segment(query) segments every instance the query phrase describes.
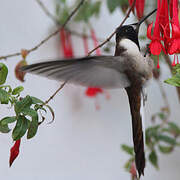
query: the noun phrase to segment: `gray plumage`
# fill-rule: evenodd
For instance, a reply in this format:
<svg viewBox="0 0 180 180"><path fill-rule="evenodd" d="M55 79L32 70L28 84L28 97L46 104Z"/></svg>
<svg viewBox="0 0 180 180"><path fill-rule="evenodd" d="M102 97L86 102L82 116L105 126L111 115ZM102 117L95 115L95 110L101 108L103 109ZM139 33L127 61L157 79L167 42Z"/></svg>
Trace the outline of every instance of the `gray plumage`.
<svg viewBox="0 0 180 180"><path fill-rule="evenodd" d="M136 61L129 60L129 56L93 56L91 57L78 58L69 60L60 60L38 63L22 67L21 69L22 71L31 73L46 77L52 79L64 82L67 81L70 83L76 84L84 86L99 87L107 89L124 88L130 86L130 83L125 73L124 72L130 68L134 68L139 66ZM146 71L143 77L141 78L146 78ZM145 72L139 72L139 74L143 74Z"/></svg>

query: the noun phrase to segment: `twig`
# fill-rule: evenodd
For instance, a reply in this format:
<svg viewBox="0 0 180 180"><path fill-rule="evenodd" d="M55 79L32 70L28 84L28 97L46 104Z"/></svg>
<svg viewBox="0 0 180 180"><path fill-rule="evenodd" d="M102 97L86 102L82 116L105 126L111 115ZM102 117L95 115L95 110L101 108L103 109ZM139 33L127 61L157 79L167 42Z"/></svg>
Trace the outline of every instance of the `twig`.
<svg viewBox="0 0 180 180"><path fill-rule="evenodd" d="M107 39L92 50L88 53L88 56L91 54L97 49L101 47L108 42L109 42L112 37L116 34L117 28L116 29ZM128 11L125 17L121 23L118 27L118 28L122 26L129 16L131 12L135 5L136 1L137 0L134 0L132 5Z"/></svg>
<svg viewBox="0 0 180 180"><path fill-rule="evenodd" d="M59 26L61 26L61 25L57 18L52 14L50 12L46 7L40 0L36 0L36 1L44 12L53 22ZM89 39L92 39L92 36L88 35L84 33L80 33L76 31L70 29L66 27L65 30L69 32L73 35L77 36L81 38L84 36L85 36ZM105 41L105 39L99 38L96 39L101 42ZM109 42L109 45L114 46L115 46L115 43L111 42Z"/></svg>
<svg viewBox="0 0 180 180"><path fill-rule="evenodd" d="M60 28L62 28L66 26L66 25L72 17L74 15L84 2L86 0L81 0L80 2L76 7L71 13L66 20L62 25L62 26L55 31L51 34L48 36L34 47L28 50L27 49L28 54L36 50L42 45L46 42L52 37L54 36L59 32ZM21 52L17 52L19 53L15 53L4 56L0 56L0 60L2 59L6 59L10 57L17 56L21 55Z"/></svg>
<svg viewBox="0 0 180 180"><path fill-rule="evenodd" d="M53 92L53 95L49 97L49 99L45 101L46 102L42 105L44 105L48 104L50 100L52 100L57 93L64 87L67 82L66 80L64 83L60 85L60 86L55 92L54 94Z"/></svg>

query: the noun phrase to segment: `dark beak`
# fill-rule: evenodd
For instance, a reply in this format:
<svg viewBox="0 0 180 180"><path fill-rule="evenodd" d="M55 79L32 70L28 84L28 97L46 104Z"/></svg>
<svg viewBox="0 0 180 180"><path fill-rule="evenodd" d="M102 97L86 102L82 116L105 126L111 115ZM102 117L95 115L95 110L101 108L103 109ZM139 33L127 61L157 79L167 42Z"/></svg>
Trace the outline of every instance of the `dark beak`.
<svg viewBox="0 0 180 180"><path fill-rule="evenodd" d="M137 23L129 24L135 26L135 30L137 33L138 35L139 31L139 28L142 23L154 13L158 10L156 9L154 9L154 10L144 17L138 22Z"/></svg>

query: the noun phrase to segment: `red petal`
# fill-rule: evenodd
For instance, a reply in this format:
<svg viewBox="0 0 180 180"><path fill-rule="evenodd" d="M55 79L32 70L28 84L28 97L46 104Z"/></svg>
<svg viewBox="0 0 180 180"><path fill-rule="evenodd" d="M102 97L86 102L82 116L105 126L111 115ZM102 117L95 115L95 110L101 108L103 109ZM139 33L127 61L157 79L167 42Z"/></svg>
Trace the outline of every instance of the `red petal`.
<svg viewBox="0 0 180 180"><path fill-rule="evenodd" d="M173 10L172 23L173 23L179 27L179 23L178 14L178 1L177 0L173 0Z"/></svg>
<svg viewBox="0 0 180 180"><path fill-rule="evenodd" d="M100 88L93 87L89 87L86 91L86 95L90 97L94 97L97 96L98 93L103 93L103 90Z"/></svg>
<svg viewBox="0 0 180 180"><path fill-rule="evenodd" d="M132 6L132 5L134 1L135 0L128 0L130 6ZM133 12L134 14L134 6L132 10Z"/></svg>
<svg viewBox="0 0 180 180"><path fill-rule="evenodd" d="M9 161L9 165L10 167L19 154L19 150L21 139L19 139L19 141L18 139L10 150L10 157Z"/></svg>
<svg viewBox="0 0 180 180"><path fill-rule="evenodd" d="M176 64L175 61L175 57L176 57L174 54L174 59L172 65L173 66L177 65Z"/></svg>
<svg viewBox="0 0 180 180"><path fill-rule="evenodd" d="M159 23L160 9L160 0L158 0L158 3L157 12L155 24L153 34L153 38L156 39L160 39L160 27L159 29L160 25Z"/></svg>
<svg viewBox="0 0 180 180"><path fill-rule="evenodd" d="M64 28L61 28L60 33L61 42L62 48L64 55L65 58L68 58L73 57L73 53L74 55L73 51L71 38L71 34L70 33L65 31Z"/></svg>
<svg viewBox="0 0 180 180"><path fill-rule="evenodd" d="M145 0L136 0L136 10L138 19L141 19L143 17L144 11Z"/></svg>
<svg viewBox="0 0 180 180"><path fill-rule="evenodd" d="M180 27L174 24L174 23L170 24L172 25L172 38L180 38Z"/></svg>
<svg viewBox="0 0 180 180"><path fill-rule="evenodd" d="M152 23L148 25L147 32L147 37L152 40L151 31L152 33L153 21Z"/></svg>
<svg viewBox="0 0 180 180"><path fill-rule="evenodd" d="M131 179L137 178L137 174L135 162L133 162L131 163L130 172L133 178Z"/></svg>
<svg viewBox="0 0 180 180"><path fill-rule="evenodd" d="M159 56L158 56L157 69L161 68L160 67L159 62Z"/></svg>
<svg viewBox="0 0 180 180"><path fill-rule="evenodd" d="M170 0L169 5L170 16L172 20L173 14L173 0Z"/></svg>
<svg viewBox="0 0 180 180"><path fill-rule="evenodd" d="M165 33L169 36L170 36L170 32L169 19L168 8L168 4L167 0L162 0L161 6L160 9L159 24L163 26L163 27L167 27L166 28L167 33ZM161 32L163 35L163 31L161 28Z"/></svg>
<svg viewBox="0 0 180 180"><path fill-rule="evenodd" d="M178 52L178 44L179 44L178 40L174 39L175 40L172 40L169 46L168 52L170 55L174 54Z"/></svg>
<svg viewBox="0 0 180 180"><path fill-rule="evenodd" d="M162 44L157 40L155 40L151 42L149 46L151 53L151 54L155 55L159 55L160 54L162 49Z"/></svg>

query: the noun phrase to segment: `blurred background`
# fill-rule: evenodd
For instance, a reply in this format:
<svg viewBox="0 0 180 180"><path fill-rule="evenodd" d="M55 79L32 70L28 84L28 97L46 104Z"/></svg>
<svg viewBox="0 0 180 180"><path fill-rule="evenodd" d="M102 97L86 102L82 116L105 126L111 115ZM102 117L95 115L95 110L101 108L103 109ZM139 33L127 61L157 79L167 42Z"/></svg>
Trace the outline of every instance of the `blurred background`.
<svg viewBox="0 0 180 180"><path fill-rule="evenodd" d="M106 180L131 179L131 175L124 167L130 156L122 150L121 145L125 144L132 147L131 119L129 109L127 96L124 90L107 90L111 98L107 98L107 93L98 94L95 98L86 96L86 88L70 85L66 85L50 103L55 113L55 122L48 124L51 119L50 113L47 114L47 120L39 127L37 135L32 139L28 140L23 137L19 156L10 169L8 164L9 158L9 150L12 146L11 133L7 134L1 134L0 139L0 166L1 178L5 180L15 179L38 180L54 179L73 180L97 180L101 179ZM32 48L57 28L57 25L45 13L35 0L23 1L25 0L0 0L1 4L0 9L0 21L1 25L0 32L0 55L4 55L16 52L23 48ZM152 80L147 87L148 98L145 108L145 128L161 123L162 113L166 115L167 105L170 110L170 116L168 112L168 120L176 123L180 125L179 119L180 115L178 98L175 87L162 82L171 76L170 70L162 59L161 66L161 77L157 80ZM93 29L98 39L106 39L123 20L124 14L120 8L115 8L110 14L106 1L101 1L101 7L99 17L92 16L88 22L89 23L70 21L67 27L71 30L83 34L83 33L90 34L90 29ZM30 94L44 100L48 99L56 90L61 83L34 75L26 74L24 84L15 78L14 71L15 67L22 57L11 57L7 61L3 61L9 67L9 74L7 80L7 84L11 84L12 88L22 84L25 89L22 94L22 96ZM174 147L172 153L163 153L157 149L158 164L158 168L154 167L149 161L146 164L145 175L142 179L151 180L149 179L178 180L180 177L180 147ZM63 58L63 54L61 41L59 33L43 45L37 50L29 54L27 58L28 64L34 63L51 59ZM78 36L71 34L73 51L75 57L86 55L82 37ZM57 2L53 1L41 0L46 7L54 16L57 12ZM111 43L101 49L101 54L114 54L114 48L113 44L115 40L113 36ZM6 106L0 106L1 110L0 118L8 115L12 115L13 110ZM146 26L141 28L141 47L145 46L146 41L142 40L146 33ZM94 40L88 37L88 50L94 49ZM137 20L132 13L125 24L136 22ZM145 15L149 12L154 1L145 10ZM166 98L163 97L160 87L163 88ZM72 1L68 1L67 5L71 6ZM151 151L147 149L147 157Z"/></svg>

